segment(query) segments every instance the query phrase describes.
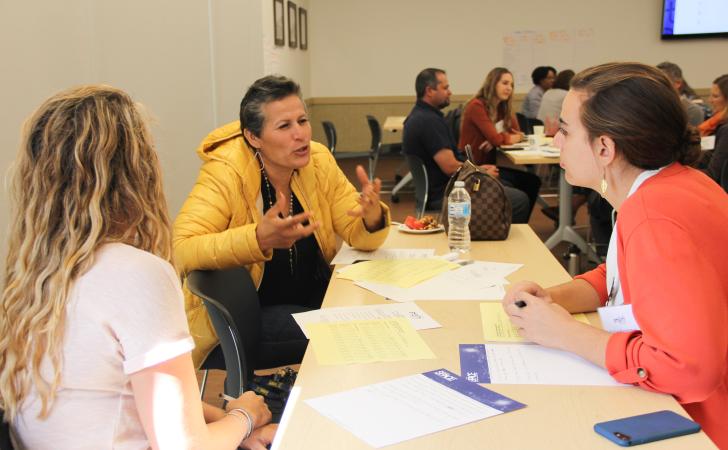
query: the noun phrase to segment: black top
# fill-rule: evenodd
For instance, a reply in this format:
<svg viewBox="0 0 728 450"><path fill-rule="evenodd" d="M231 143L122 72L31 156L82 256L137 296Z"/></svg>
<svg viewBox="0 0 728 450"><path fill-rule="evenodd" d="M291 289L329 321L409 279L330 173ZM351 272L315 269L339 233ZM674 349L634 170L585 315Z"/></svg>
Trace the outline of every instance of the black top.
<svg viewBox="0 0 728 450"><path fill-rule="evenodd" d="M446 185L450 177L443 172L434 159L434 155L443 149L448 149L454 152L455 157L462 161L463 157L457 149L457 145L442 112L424 101L418 100L404 123L403 136L403 152L420 158L424 163L428 177L428 200L427 209L438 209L442 202Z"/></svg>
<svg viewBox="0 0 728 450"><path fill-rule="evenodd" d="M263 277L258 292L261 307L284 304L292 304L304 306L311 308L320 308L331 275L331 271L320 250L314 235L311 235L296 242L291 249L273 249L273 258L265 263ZM270 196L264 179L261 179L261 192L263 199L264 213L270 209L270 197L276 198L275 188L270 184ZM292 194L293 202L293 214L299 214L304 211L296 196Z"/></svg>

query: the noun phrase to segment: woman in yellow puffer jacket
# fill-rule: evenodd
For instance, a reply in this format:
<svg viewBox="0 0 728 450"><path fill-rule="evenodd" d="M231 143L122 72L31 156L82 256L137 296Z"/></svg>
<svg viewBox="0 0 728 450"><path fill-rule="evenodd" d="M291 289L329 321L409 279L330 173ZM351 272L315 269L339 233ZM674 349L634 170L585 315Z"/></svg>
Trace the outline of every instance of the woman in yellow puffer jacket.
<svg viewBox="0 0 728 450"><path fill-rule="evenodd" d="M263 319L261 326L261 340L291 344L297 360L302 357L307 341L289 314L320 307L331 274L329 263L336 253L336 235L353 247L364 250L377 249L387 237L390 221L388 207L379 200L381 181L369 182L363 168L357 166L357 175L362 185L361 194L349 182L326 147L311 140L311 128L298 86L294 81L280 76L268 76L255 81L241 102L240 120L214 130L203 141L197 151L203 162L199 177L174 224L175 262L183 277L194 269L220 269L243 266L247 268L257 286ZM197 367L201 364L218 342L202 301L185 290L185 306L191 333L197 344L192 356Z"/></svg>

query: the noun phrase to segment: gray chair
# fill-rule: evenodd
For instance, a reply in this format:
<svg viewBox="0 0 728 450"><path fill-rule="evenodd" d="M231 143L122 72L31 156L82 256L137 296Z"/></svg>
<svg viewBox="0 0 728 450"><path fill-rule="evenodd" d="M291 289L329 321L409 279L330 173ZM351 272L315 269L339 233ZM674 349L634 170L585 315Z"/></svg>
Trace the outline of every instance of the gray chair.
<svg viewBox="0 0 728 450"><path fill-rule="evenodd" d="M377 119L371 115L366 116L371 135L371 144L369 152L369 179L374 181L377 163L381 157L401 157L402 153L401 144L382 144L382 129ZM390 190L401 177L393 182L383 183L383 187L387 185Z"/></svg>
<svg viewBox="0 0 728 450"><path fill-rule="evenodd" d="M328 148L337 160L359 158L365 158L370 155L370 151L359 151L355 152L345 151L336 151L338 140L335 125L330 121L322 121L322 124L327 141Z"/></svg>
<svg viewBox="0 0 728 450"><path fill-rule="evenodd" d="M240 396L252 378L254 370L270 368L299 363L305 350L305 343L301 349L301 343L269 343L261 342L261 310L256 288L248 271L243 267L220 270L194 270L187 275L187 287L195 295L202 299L209 315L214 329L219 339L224 361L224 367L215 367L215 364L206 364L210 360L220 359L214 350L202 365L204 371L202 393L209 368L224 368L226 375L224 390L226 394L235 397Z"/></svg>
<svg viewBox="0 0 728 450"><path fill-rule="evenodd" d="M335 127L333 123L329 121L323 121L322 124L327 141L328 147L332 154L336 155L336 150L337 136Z"/></svg>
<svg viewBox="0 0 728 450"><path fill-rule="evenodd" d="M420 218L425 214L428 198L428 190L429 188L427 172L423 162L419 157L412 155L406 155L406 159L409 166L412 177L415 187L415 202L416 216Z"/></svg>

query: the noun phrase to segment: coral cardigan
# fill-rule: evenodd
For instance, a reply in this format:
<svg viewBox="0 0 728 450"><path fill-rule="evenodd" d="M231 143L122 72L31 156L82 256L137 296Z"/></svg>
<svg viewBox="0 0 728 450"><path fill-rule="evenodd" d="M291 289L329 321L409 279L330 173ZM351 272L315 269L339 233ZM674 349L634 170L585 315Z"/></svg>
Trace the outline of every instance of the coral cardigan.
<svg viewBox="0 0 728 450"><path fill-rule="evenodd" d="M458 144L458 148L464 149L465 145L469 144L473 151L475 162L478 164L495 164L495 151L488 152L478 149L486 140L491 143L494 147L498 147L504 144L508 133L520 131L519 124L514 114L511 119L509 128L500 133L497 131L495 125L487 112L484 104L481 99L472 99L465 107L462 115L460 135ZM502 120L502 116L497 119Z"/></svg>
<svg viewBox="0 0 728 450"><path fill-rule="evenodd" d="M648 180L623 203L617 224L617 246L620 280L626 304L632 303L635 318L642 331L613 333L609 340L606 353L606 367L617 381L634 384L648 390L673 395L720 448L728 448L728 263L728 196L716 183L699 171L675 163ZM598 293L603 304L607 298L605 265L578 277L590 283Z"/></svg>

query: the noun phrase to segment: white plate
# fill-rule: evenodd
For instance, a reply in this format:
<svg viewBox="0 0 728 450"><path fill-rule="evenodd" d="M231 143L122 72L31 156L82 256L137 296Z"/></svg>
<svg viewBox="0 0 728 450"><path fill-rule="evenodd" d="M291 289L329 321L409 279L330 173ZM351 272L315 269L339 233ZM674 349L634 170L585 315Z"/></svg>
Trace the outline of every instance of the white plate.
<svg viewBox="0 0 728 450"><path fill-rule="evenodd" d="M441 224L434 228L430 229L426 229L420 230L412 229L408 227L404 224L399 224L398 231L411 234L427 234L438 233L444 231L444 226Z"/></svg>

